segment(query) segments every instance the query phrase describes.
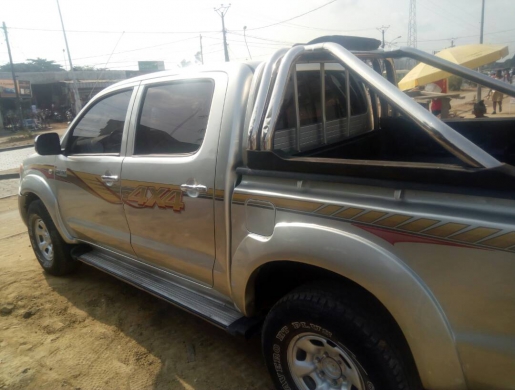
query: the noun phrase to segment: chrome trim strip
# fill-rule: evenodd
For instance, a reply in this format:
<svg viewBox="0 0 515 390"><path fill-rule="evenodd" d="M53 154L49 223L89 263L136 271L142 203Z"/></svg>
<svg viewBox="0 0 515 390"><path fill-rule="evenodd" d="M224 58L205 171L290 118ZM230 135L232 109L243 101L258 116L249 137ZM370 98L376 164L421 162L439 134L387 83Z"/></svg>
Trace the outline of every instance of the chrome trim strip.
<svg viewBox="0 0 515 390"><path fill-rule="evenodd" d="M293 70L292 75L293 81L295 110L296 120L296 141L297 151L301 152L301 145L300 118L299 110L298 91L298 82L297 75L296 66L295 63L293 66Z"/></svg>
<svg viewBox="0 0 515 390"><path fill-rule="evenodd" d="M323 142L325 144L327 144L327 133L326 114L325 83L325 63L321 63L320 66L321 91L321 102L322 118L322 122Z"/></svg>
<svg viewBox="0 0 515 390"><path fill-rule="evenodd" d="M346 84L346 96L347 124L347 130L346 128L347 135L346 133L347 139L350 135L350 129L351 113L350 92L350 75L349 70L346 66L345 72Z"/></svg>
<svg viewBox="0 0 515 390"><path fill-rule="evenodd" d="M275 52L266 63L263 72L257 96L255 102L254 109L250 120L250 124L248 130L248 144L249 150L256 150L260 147L258 142L261 122L266 104L267 98L274 85L273 80L273 74L277 68L276 64L289 49L284 48Z"/></svg>
<svg viewBox="0 0 515 390"><path fill-rule="evenodd" d="M471 167L480 168L493 168L501 166L501 163L463 136L455 131L398 89L387 80L373 70L360 59L340 45L333 43L324 43L313 45L292 47L284 56L280 66L261 132L261 147L265 150L273 150L273 135L281 105L284 98L288 77L292 65L305 51L328 51L341 61L346 68L362 79L381 96L385 97L392 105L403 112L406 116L410 118L444 148Z"/></svg>

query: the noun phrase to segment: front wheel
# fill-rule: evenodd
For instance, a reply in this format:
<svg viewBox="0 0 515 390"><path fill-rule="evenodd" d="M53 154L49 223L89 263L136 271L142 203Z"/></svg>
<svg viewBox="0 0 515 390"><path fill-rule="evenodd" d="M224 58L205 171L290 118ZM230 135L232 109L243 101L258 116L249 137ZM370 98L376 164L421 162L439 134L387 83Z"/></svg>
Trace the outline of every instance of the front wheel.
<svg viewBox="0 0 515 390"><path fill-rule="evenodd" d="M320 284L301 288L289 294L279 301L270 312L264 324L262 344L266 363L277 389L289 390L322 390L338 389L345 390L400 390L419 389L417 373L407 371L408 364L394 342L395 338L383 323L377 323L367 313L368 308L361 308L356 302L352 302L337 288L332 289Z"/></svg>
<svg viewBox="0 0 515 390"><path fill-rule="evenodd" d="M60 235L43 203L39 199L30 203L28 210L28 229L30 241L37 259L44 270L50 274L57 276L65 275L73 272L79 267L80 263L76 261L71 257L70 253L72 246L66 243Z"/></svg>

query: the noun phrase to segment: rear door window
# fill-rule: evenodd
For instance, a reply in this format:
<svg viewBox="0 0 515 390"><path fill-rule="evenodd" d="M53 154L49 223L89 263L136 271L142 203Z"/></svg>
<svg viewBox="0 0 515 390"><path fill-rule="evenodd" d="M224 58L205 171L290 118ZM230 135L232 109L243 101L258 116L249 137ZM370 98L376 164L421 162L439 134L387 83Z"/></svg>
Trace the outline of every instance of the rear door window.
<svg viewBox="0 0 515 390"><path fill-rule="evenodd" d="M210 80L194 80L190 81L180 81L148 87L145 93L143 104L137 125L135 138L134 155L163 155L188 154L196 152L201 146L205 136L214 89L214 82Z"/></svg>

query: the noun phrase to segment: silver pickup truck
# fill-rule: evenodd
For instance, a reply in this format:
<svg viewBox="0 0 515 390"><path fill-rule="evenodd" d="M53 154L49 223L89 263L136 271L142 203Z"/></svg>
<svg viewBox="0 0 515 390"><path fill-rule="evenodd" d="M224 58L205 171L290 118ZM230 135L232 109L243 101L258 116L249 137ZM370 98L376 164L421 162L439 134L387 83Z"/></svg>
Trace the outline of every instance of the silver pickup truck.
<svg viewBox="0 0 515 390"><path fill-rule="evenodd" d="M177 72L167 71L126 80L102 91L84 107L61 140L53 133L38 136L35 154L24 161L21 171L19 207L39 264L51 275L65 275L84 262L205 319L235 335L261 334L265 361L277 390L354 389L515 389L515 119L440 120L396 88L394 58L411 57L515 97L514 87L409 47L391 52L359 49L372 41L332 37L280 50L262 63L228 63Z"/></svg>

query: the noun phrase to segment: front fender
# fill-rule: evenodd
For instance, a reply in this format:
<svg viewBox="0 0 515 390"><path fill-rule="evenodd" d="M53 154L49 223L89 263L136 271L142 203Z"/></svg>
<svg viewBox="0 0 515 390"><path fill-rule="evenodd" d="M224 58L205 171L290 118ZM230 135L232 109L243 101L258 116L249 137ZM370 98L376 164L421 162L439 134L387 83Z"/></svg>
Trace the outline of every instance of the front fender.
<svg viewBox="0 0 515 390"><path fill-rule="evenodd" d="M319 267L341 275L355 282L370 292L386 307L397 322L403 332L412 352L424 386L431 389L465 389L466 385L451 329L441 308L432 293L419 277L392 251L372 238L368 233L349 225L347 232L336 228L307 223L283 223L276 224L273 236L267 237L250 234L243 239L234 252L231 271L233 298L238 308L247 313L247 283L256 269L267 263L280 260L294 261Z"/></svg>
<svg viewBox="0 0 515 390"><path fill-rule="evenodd" d="M19 204L20 214L26 223L26 217L24 214L24 203L27 198L27 195L32 194L36 195L43 203L53 221L61 236L67 243L73 244L78 242L68 231L65 226L60 215L57 200L47 180L37 174L32 174L30 173L23 176L20 185Z"/></svg>

